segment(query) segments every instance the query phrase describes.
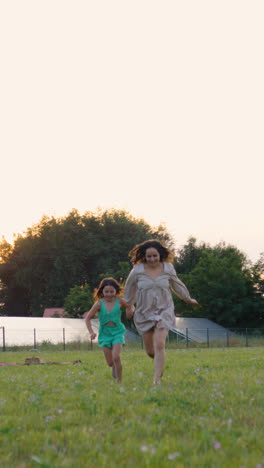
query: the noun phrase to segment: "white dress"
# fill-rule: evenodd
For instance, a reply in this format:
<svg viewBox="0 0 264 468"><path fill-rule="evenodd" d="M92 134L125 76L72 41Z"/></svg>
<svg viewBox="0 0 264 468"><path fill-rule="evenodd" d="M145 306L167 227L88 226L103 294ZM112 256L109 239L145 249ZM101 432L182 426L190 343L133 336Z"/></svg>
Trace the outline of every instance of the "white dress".
<svg viewBox="0 0 264 468"><path fill-rule="evenodd" d="M164 268L163 272L155 279L151 278L146 272L144 267L144 263L136 264L131 271L126 281L124 292L124 299L128 305L136 304L136 308L134 316L134 323L140 335L144 334L153 327L172 329L175 325L175 321L174 306L171 289L175 292L178 297L187 302L191 299L189 292L185 285L180 281L172 264L163 261Z"/></svg>

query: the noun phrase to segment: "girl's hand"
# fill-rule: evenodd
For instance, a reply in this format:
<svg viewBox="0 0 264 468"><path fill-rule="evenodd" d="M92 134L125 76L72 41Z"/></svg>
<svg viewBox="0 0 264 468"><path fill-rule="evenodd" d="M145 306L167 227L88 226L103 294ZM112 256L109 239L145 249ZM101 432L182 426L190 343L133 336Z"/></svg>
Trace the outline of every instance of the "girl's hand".
<svg viewBox="0 0 264 468"><path fill-rule="evenodd" d="M126 310L126 315L127 319L133 318L132 317L134 313L135 309L135 307L133 305L131 305L127 307Z"/></svg>
<svg viewBox="0 0 264 468"><path fill-rule="evenodd" d="M96 338L97 334L94 332L92 333L90 333L90 339L93 340Z"/></svg>
<svg viewBox="0 0 264 468"><path fill-rule="evenodd" d="M190 301L188 303L193 306L198 306L199 305L197 301L194 299L190 299Z"/></svg>

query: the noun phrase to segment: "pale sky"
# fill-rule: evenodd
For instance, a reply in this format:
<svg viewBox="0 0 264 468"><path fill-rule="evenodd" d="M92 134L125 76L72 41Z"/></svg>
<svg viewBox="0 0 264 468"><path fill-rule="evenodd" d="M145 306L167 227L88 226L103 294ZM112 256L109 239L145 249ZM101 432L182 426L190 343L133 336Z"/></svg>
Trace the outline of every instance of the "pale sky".
<svg viewBox="0 0 264 468"><path fill-rule="evenodd" d="M171 1L81 0L0 0L0 149L1 163L0 200L0 235L12 242L14 233L22 233L44 215L65 216L75 207L81 214L101 208L125 209L133 216L143 218L153 226L164 223L175 239L176 246L181 247L191 235L213 245L221 241L233 244L255 262L264 249L263 185L264 155L264 4L263 0L175 0Z"/></svg>

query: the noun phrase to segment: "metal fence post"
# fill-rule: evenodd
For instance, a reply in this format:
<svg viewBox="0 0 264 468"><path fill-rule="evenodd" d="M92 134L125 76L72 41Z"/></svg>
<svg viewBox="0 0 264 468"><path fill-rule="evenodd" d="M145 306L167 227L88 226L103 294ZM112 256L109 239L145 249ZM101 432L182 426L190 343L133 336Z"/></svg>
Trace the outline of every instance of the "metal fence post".
<svg viewBox="0 0 264 468"><path fill-rule="evenodd" d="M248 330L246 327L246 347L248 347Z"/></svg>
<svg viewBox="0 0 264 468"><path fill-rule="evenodd" d="M34 349L36 349L36 330L34 327Z"/></svg>
<svg viewBox="0 0 264 468"><path fill-rule="evenodd" d="M4 353L6 349L5 346L5 327L2 328L3 332L3 351Z"/></svg>
<svg viewBox="0 0 264 468"><path fill-rule="evenodd" d="M209 328L207 328L207 346L209 349Z"/></svg>
<svg viewBox="0 0 264 468"><path fill-rule="evenodd" d="M227 329L226 335L227 343L227 347L229 347L229 332Z"/></svg>
<svg viewBox="0 0 264 468"><path fill-rule="evenodd" d="M186 328L186 346L188 349L188 328Z"/></svg>
<svg viewBox="0 0 264 468"><path fill-rule="evenodd" d="M65 328L63 328L63 349L65 352Z"/></svg>

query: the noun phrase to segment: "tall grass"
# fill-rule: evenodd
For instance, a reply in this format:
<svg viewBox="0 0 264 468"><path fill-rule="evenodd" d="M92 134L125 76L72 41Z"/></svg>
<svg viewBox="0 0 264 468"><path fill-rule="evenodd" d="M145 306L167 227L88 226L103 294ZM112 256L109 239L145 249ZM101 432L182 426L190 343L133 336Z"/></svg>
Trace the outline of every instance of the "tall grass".
<svg viewBox="0 0 264 468"><path fill-rule="evenodd" d="M262 348L182 349L168 350L162 387L152 385L153 363L142 350L124 349L122 354L123 370L123 381L120 386L112 378L110 369L106 365L101 351L44 351L35 355L46 361L73 361L81 358L81 363L72 365L36 365L13 367L0 367L0 468L63 467L184 467L264 467L264 362ZM0 353L0 361L23 363L26 357L33 357L33 352Z"/></svg>

